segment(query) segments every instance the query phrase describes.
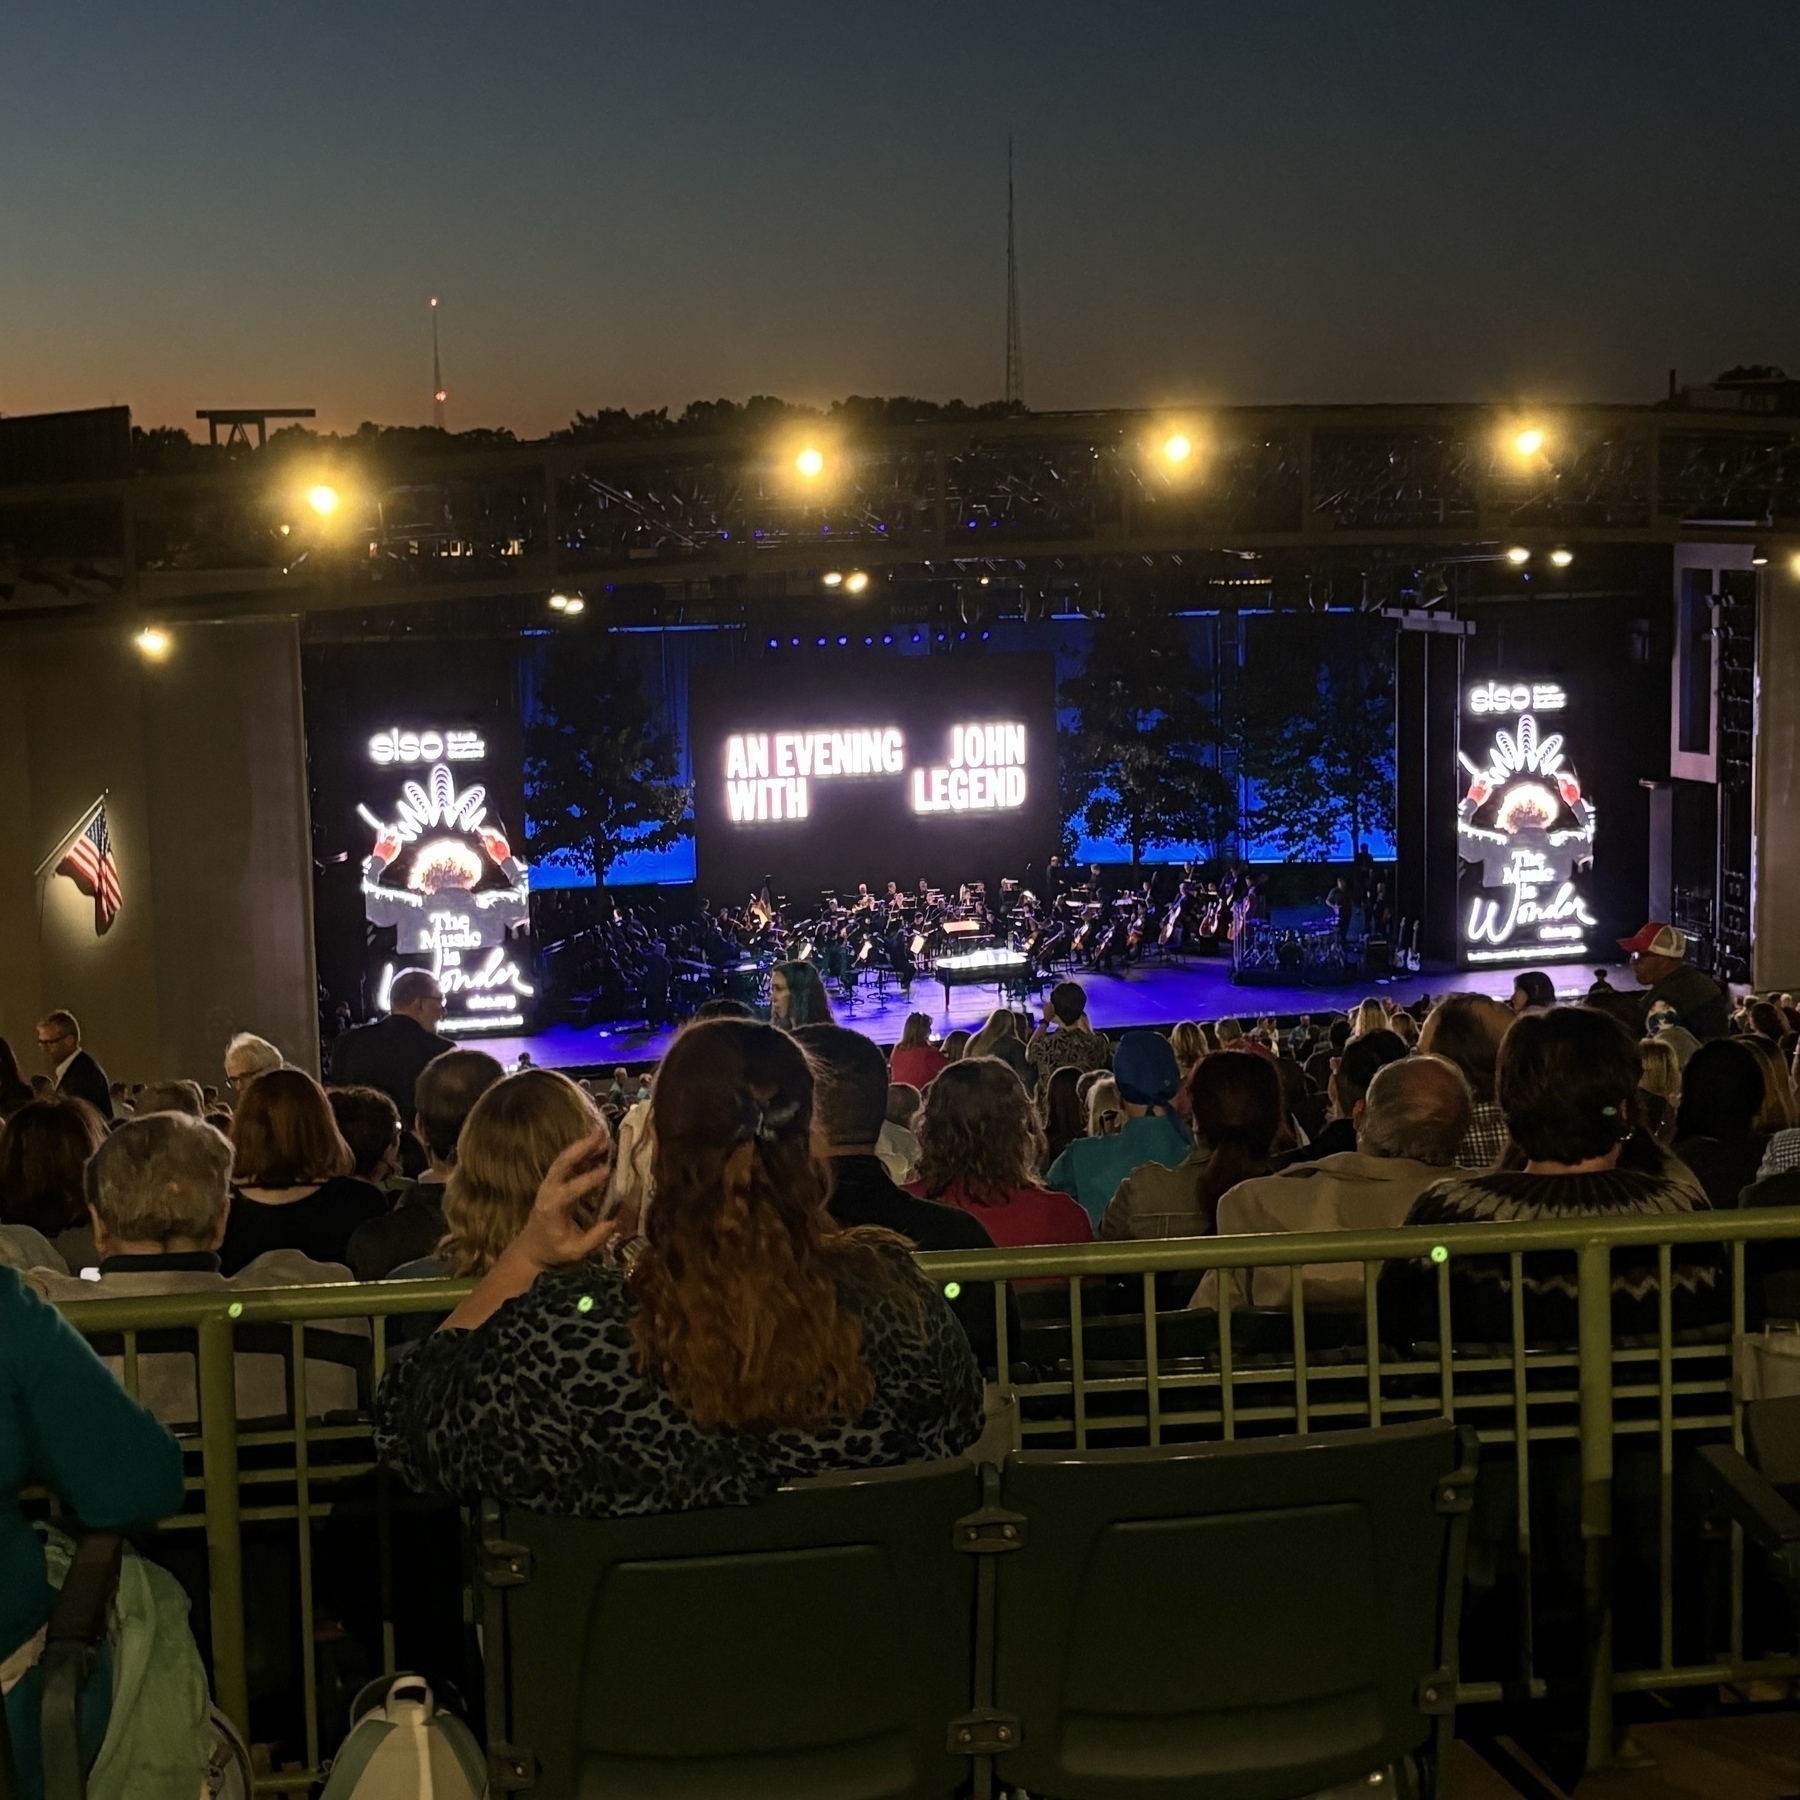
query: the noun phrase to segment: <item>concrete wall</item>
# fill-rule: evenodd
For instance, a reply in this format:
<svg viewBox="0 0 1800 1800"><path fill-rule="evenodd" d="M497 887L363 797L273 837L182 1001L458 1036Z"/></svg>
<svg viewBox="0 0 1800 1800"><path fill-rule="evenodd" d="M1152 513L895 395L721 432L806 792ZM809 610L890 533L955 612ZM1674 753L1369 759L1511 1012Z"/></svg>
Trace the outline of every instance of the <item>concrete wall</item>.
<svg viewBox="0 0 1800 1800"><path fill-rule="evenodd" d="M1800 583L1786 555L1778 555L1764 568L1759 616L1754 809L1755 828L1752 902L1753 980L1757 988L1800 990Z"/></svg>
<svg viewBox="0 0 1800 1800"><path fill-rule="evenodd" d="M115 1079L142 1080L179 1076L220 1083L222 1046L233 1031L248 1028L272 1039L300 1066L317 1069L310 849L297 630L292 620L175 626L166 658L147 662L120 627L6 632L0 639L0 1026L29 1075L40 1068L33 1040L34 1021L50 1006L68 1007L82 1021L86 1043ZM93 905L67 877L32 872L103 789L124 900L108 934L95 934Z"/></svg>

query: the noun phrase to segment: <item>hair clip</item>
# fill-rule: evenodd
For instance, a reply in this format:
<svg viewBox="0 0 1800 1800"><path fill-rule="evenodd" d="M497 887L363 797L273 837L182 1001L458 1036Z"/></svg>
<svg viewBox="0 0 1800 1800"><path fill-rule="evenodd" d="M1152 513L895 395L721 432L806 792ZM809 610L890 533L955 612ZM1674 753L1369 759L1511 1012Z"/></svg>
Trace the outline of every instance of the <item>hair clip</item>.
<svg viewBox="0 0 1800 1800"><path fill-rule="evenodd" d="M772 1144L778 1140L782 1132L799 1114L798 1102L789 1102L778 1105L758 1102L753 1095L746 1091L738 1094L739 1124L734 1142L757 1141Z"/></svg>

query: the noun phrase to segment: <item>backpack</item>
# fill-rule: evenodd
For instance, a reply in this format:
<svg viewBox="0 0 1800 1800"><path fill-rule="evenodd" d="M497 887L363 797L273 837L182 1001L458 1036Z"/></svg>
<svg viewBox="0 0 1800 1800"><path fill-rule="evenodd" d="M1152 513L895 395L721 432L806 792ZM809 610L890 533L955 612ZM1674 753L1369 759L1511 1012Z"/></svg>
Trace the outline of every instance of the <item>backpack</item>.
<svg viewBox="0 0 1800 1800"><path fill-rule="evenodd" d="M351 1728L330 1769L321 1800L484 1800L488 1793L486 1759L467 1725L452 1713L439 1711L430 1685L419 1675L384 1676L361 1689L351 1707Z"/></svg>

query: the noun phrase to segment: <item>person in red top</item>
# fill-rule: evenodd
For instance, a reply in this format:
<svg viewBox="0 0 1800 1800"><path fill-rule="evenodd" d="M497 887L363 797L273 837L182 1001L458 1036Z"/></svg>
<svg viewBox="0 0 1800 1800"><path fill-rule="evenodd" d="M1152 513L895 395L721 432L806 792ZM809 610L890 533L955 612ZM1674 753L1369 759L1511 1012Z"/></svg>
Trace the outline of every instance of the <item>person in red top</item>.
<svg viewBox="0 0 1800 1800"><path fill-rule="evenodd" d="M985 1226L997 1246L1087 1243L1093 1236L1087 1212L1071 1197L1039 1185L1037 1174L1045 1155L1044 1133L1035 1108L1013 1068L997 1058L968 1058L944 1069L929 1090L915 1127L920 1146L919 1176L907 1191L969 1211Z"/></svg>
<svg viewBox="0 0 1800 1800"><path fill-rule="evenodd" d="M889 1082L909 1085L923 1092L949 1064L950 1059L930 1042L930 1019L923 1011L908 1014L900 1041L891 1053L889 1061Z"/></svg>

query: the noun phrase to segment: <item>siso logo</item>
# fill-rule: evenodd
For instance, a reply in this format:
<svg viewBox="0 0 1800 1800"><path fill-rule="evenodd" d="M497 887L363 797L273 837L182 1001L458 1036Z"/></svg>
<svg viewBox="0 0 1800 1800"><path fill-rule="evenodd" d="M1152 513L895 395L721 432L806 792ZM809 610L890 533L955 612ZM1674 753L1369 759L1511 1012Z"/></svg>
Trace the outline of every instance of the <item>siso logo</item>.
<svg viewBox="0 0 1800 1800"><path fill-rule="evenodd" d="M1501 714L1562 710L1567 704L1566 694L1559 684L1546 682L1528 684L1490 681L1469 690L1468 709L1476 715Z"/></svg>
<svg viewBox="0 0 1800 1800"><path fill-rule="evenodd" d="M485 741L474 730L416 730L391 728L372 737L368 747L370 760L379 765L434 763L440 761L481 760L485 754Z"/></svg>

